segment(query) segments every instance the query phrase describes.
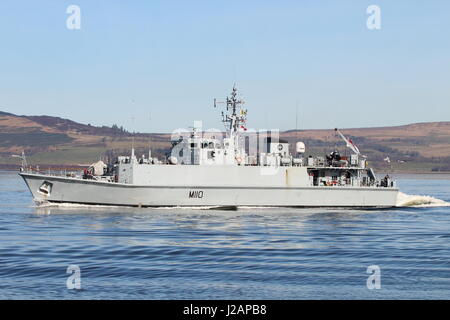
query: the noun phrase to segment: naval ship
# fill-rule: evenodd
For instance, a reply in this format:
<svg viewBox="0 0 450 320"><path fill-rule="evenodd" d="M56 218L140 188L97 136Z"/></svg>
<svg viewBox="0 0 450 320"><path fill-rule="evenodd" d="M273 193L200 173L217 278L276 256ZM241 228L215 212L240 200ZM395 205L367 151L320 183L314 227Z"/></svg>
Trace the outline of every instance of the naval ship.
<svg viewBox="0 0 450 320"><path fill-rule="evenodd" d="M25 181L36 203L66 203L96 205L145 207L218 207L235 208L243 206L308 207L395 207L399 190L388 176L379 180L355 144L336 128L335 133L341 137L350 151L349 156L341 156L337 150L323 156L306 156L305 144L300 141L295 143L290 153L290 145L272 132L264 134L246 129L247 110L243 108L244 101L238 97L235 86L230 94L223 103L226 107L222 112L222 121L225 126L225 131L209 133L194 128L185 134L177 133L171 136L171 153L161 160L149 155L137 158L132 147L131 155L120 156L109 165L99 161L78 174L44 174L31 169L26 163L22 165L20 175ZM214 108L220 103L214 100Z"/></svg>

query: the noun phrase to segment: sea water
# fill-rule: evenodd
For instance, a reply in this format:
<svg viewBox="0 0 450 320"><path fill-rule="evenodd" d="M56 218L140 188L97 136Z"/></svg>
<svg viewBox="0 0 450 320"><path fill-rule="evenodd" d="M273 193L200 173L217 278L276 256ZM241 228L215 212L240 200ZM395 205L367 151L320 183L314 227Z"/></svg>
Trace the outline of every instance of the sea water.
<svg viewBox="0 0 450 320"><path fill-rule="evenodd" d="M397 208L364 210L334 209L239 208L235 211L193 208L130 208L62 205L58 206L35 206L23 180L14 172L0 172L0 299L450 299L450 176L439 175L398 176L398 184L401 189Z"/></svg>

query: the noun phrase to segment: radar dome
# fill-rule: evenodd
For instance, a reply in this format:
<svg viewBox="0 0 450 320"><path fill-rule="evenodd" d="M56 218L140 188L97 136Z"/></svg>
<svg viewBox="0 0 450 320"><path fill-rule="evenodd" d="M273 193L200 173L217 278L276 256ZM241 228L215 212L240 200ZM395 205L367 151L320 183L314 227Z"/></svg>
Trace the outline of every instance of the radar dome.
<svg viewBox="0 0 450 320"><path fill-rule="evenodd" d="M299 153L305 153L305 144L302 142L297 142L296 145L296 152Z"/></svg>

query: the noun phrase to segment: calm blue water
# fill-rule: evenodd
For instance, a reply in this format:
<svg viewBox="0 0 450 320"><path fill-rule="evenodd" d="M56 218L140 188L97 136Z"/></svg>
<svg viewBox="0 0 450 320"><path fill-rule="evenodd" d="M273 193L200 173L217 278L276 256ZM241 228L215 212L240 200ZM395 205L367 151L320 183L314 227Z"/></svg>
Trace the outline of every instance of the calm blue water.
<svg viewBox="0 0 450 320"><path fill-rule="evenodd" d="M450 207L404 208L389 210L297 209L243 209L232 211L180 209L66 208L36 208L24 183L15 172L0 172L0 299L270 299L450 299ZM409 194L425 194L450 202L450 179L419 179L413 176L402 176L399 182L402 191ZM69 290L66 286L68 265L78 265L81 271L81 290ZM378 265L381 270L381 289L369 290L366 285L367 276L366 270L369 265Z"/></svg>

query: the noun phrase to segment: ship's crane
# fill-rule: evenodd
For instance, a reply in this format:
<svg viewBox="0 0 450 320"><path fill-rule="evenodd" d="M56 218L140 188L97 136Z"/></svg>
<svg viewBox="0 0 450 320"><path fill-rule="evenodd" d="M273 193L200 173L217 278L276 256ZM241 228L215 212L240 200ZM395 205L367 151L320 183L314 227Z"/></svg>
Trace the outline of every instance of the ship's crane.
<svg viewBox="0 0 450 320"><path fill-rule="evenodd" d="M335 132L346 142L346 146L349 148L358 155L360 155L361 154L358 148L353 142L352 140L347 138L336 128L335 127Z"/></svg>

